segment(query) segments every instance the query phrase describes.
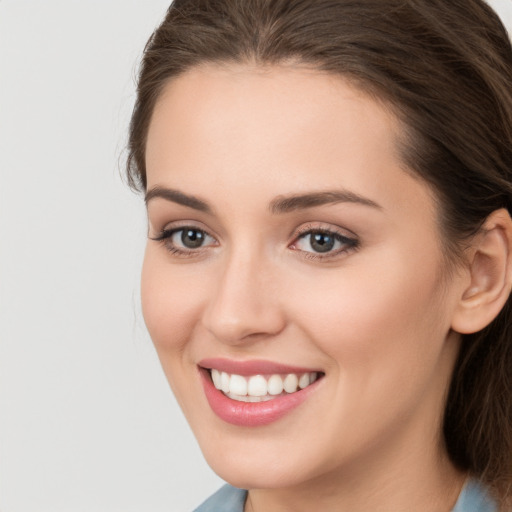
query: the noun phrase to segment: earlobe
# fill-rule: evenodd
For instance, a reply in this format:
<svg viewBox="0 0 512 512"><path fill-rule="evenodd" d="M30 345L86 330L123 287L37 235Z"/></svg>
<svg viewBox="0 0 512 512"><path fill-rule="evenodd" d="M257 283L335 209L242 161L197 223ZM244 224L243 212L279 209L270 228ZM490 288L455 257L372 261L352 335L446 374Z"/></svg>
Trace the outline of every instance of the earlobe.
<svg viewBox="0 0 512 512"><path fill-rule="evenodd" d="M507 210L501 209L495 211L487 218L480 231L475 237L471 250L471 256L468 262L469 285L465 286L456 308L452 323L452 329L462 334L468 334L480 331L493 321L506 303L512 287L512 220Z"/></svg>

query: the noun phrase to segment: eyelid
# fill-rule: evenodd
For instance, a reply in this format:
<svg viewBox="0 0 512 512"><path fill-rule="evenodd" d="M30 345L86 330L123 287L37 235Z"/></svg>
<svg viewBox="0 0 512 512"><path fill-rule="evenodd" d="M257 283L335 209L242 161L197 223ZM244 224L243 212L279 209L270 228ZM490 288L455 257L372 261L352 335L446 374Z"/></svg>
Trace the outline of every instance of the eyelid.
<svg viewBox="0 0 512 512"><path fill-rule="evenodd" d="M193 218L176 220L167 222L160 222L150 223L149 233L148 238L152 239L168 232L188 228L200 230L217 240L219 240L218 234L213 232L213 230L202 222ZM156 233L154 235L150 233Z"/></svg>
<svg viewBox="0 0 512 512"><path fill-rule="evenodd" d="M187 225L183 226L173 227L169 228L165 228L159 232L156 236L152 237L150 235L149 239L156 241L159 241L167 239L171 237L175 234L181 231L190 230L199 231L203 233L210 238L216 239L211 235L204 229L193 226Z"/></svg>
<svg viewBox="0 0 512 512"><path fill-rule="evenodd" d="M312 260L322 260L326 261L332 259L342 256L349 252L359 249L360 241L358 236L350 230L329 224L321 223L316 224L312 223L308 223L298 228L293 235L293 239L289 247L301 254L304 258ZM312 233L321 233L333 235L339 242L344 244L344 247L324 253L312 251L305 251L301 249L292 247L301 239Z"/></svg>
<svg viewBox="0 0 512 512"><path fill-rule="evenodd" d="M296 228L291 236L294 241L299 238L311 232L322 232L336 234L344 238L358 240L359 238L355 233L345 228L340 227L335 225L322 222L317 223L307 223L300 226L297 229Z"/></svg>
<svg viewBox="0 0 512 512"><path fill-rule="evenodd" d="M162 244L169 253L175 256L184 258L188 257L201 256L207 250L218 245L217 237L211 234L210 230L202 226L200 222L183 220L170 223L168 223L160 230L158 230L157 236L148 236L149 239ZM211 239L215 243L210 243L194 248L189 248L174 244L172 240L175 234L188 229L202 232L207 237Z"/></svg>

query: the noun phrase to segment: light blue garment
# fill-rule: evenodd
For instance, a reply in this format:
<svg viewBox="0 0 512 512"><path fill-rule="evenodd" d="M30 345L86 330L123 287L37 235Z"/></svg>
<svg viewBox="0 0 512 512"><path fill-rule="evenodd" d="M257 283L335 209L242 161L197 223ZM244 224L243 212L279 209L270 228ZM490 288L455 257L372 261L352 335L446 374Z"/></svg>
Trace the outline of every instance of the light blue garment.
<svg viewBox="0 0 512 512"><path fill-rule="evenodd" d="M484 488L476 480L469 480L464 487L455 506L451 512L498 512L498 508L496 504L486 492Z"/></svg>
<svg viewBox="0 0 512 512"><path fill-rule="evenodd" d="M247 491L235 488L226 484L193 512L243 512L244 505L247 495ZM498 508L479 483L473 480L471 480L466 483L452 512L498 512Z"/></svg>
<svg viewBox="0 0 512 512"><path fill-rule="evenodd" d="M243 512L245 502L247 495L247 491L233 487L227 484L220 489L214 494L207 499L204 503L194 510L194 512Z"/></svg>

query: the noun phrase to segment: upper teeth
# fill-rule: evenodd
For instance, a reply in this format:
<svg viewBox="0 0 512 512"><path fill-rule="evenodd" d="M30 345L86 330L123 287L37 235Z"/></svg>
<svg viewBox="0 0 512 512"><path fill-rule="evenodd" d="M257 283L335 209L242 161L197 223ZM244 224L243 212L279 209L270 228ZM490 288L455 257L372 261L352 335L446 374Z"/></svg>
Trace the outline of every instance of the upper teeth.
<svg viewBox="0 0 512 512"><path fill-rule="evenodd" d="M317 380L318 376L317 372L312 372L301 374L296 374L292 373L285 375L276 374L269 376L257 375L246 377L234 374L229 374L212 368L211 374L214 386L232 398L244 401L250 401L251 396L259 401L263 399L269 399L284 392L288 393L292 393L305 388Z"/></svg>

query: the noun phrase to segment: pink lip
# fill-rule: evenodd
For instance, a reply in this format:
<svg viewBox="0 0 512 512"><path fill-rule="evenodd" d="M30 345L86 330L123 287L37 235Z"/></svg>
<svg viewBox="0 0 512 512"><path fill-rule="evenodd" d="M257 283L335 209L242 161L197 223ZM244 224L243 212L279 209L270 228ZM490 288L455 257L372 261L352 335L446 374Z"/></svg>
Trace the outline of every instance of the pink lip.
<svg viewBox="0 0 512 512"><path fill-rule="evenodd" d="M264 426L274 422L285 416L304 402L316 390L318 385L323 379L319 379L309 386L292 394L283 395L267 401L254 403L237 401L229 398L221 391L216 389L211 379L209 371L204 368L199 368L204 391L208 402L214 413L222 420L233 425L245 427L255 427ZM272 373L282 373L273 371Z"/></svg>
<svg viewBox="0 0 512 512"><path fill-rule="evenodd" d="M210 369L214 368L224 372L243 376L260 375L285 374L293 373L298 374L317 372L321 373L321 370L295 367L263 360L238 361L220 358L210 358L199 361L199 366L203 368Z"/></svg>

